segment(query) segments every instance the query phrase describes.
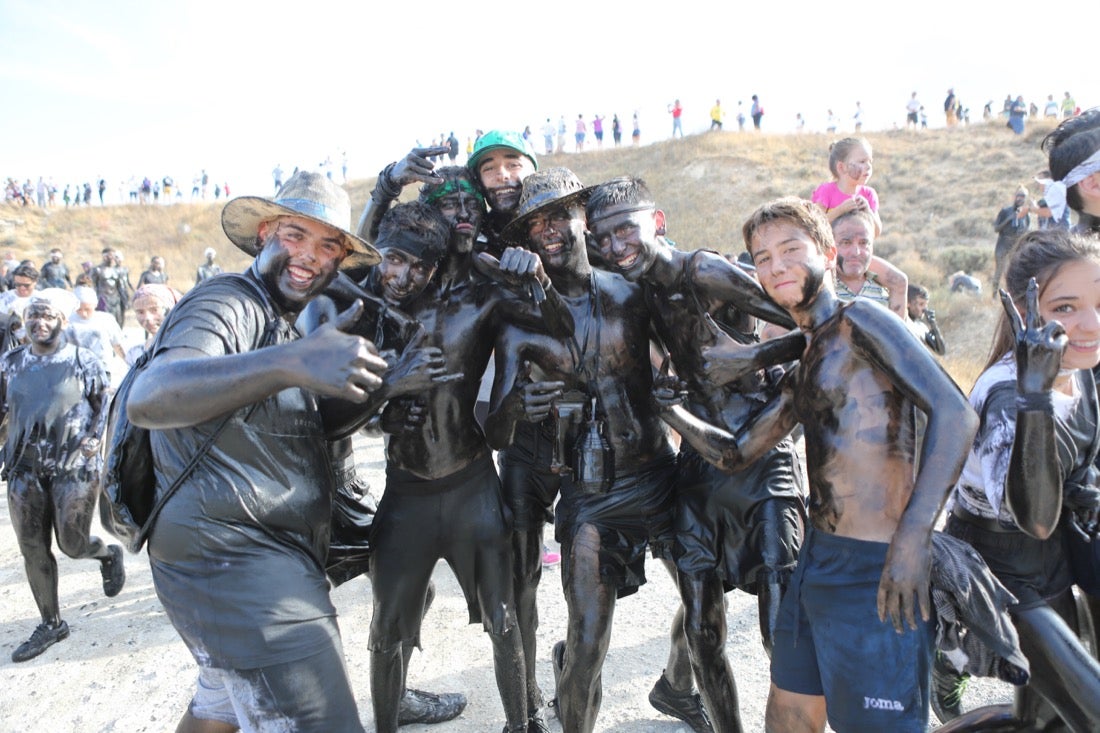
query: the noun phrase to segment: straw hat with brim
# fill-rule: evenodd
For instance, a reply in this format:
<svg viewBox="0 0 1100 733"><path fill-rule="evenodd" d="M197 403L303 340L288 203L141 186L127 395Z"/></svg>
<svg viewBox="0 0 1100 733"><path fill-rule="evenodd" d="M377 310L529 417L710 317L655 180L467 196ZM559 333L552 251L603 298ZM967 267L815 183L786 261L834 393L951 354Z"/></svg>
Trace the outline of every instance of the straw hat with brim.
<svg viewBox="0 0 1100 733"><path fill-rule="evenodd" d="M552 206L568 207L578 203L583 207L595 187L585 187L572 171L563 167L556 167L533 173L524 180L516 216L502 230L501 237L507 244L523 246L527 244L527 227L532 217L541 211Z"/></svg>
<svg viewBox="0 0 1100 733"><path fill-rule="evenodd" d="M273 200L257 197L239 197L228 202L222 212L222 224L225 234L238 248L252 256L257 255L262 244L259 240L258 231L261 223L281 216L292 216L306 218L337 229L345 236L353 250L341 261L340 269L374 265L382 261L379 252L366 241L351 233L349 227L351 220L350 202L347 193L325 176L317 173L299 172L287 181Z"/></svg>

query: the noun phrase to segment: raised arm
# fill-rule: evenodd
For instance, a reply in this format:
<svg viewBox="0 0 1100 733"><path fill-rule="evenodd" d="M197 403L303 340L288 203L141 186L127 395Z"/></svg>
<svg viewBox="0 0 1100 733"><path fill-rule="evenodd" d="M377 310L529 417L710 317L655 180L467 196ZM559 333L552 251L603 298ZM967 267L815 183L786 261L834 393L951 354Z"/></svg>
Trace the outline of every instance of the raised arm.
<svg viewBox="0 0 1100 733"><path fill-rule="evenodd" d="M448 146L414 147L402 160L387 165L379 174L376 183L358 224L357 235L371 243L377 238L379 224L384 215L401 194L404 186L417 182L426 183L438 183L442 180L434 173L434 165L429 158L446 154L449 150Z"/></svg>

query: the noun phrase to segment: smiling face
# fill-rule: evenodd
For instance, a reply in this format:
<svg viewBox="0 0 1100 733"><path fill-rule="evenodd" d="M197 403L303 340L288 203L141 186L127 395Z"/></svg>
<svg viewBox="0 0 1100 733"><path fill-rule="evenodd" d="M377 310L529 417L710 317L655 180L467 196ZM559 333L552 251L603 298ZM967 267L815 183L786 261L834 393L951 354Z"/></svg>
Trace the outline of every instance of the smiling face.
<svg viewBox="0 0 1100 733"><path fill-rule="evenodd" d="M159 329L167 312L167 308L156 298L147 295L143 295L134 299L132 306L136 319L149 336L155 335Z"/></svg>
<svg viewBox="0 0 1100 733"><path fill-rule="evenodd" d="M1058 320L1065 329L1068 339L1067 347L1062 359L1062 369L1090 369L1100 363L1100 262L1094 259L1083 259L1066 263L1048 281L1039 297L1040 313L1044 321Z"/></svg>
<svg viewBox="0 0 1100 733"><path fill-rule="evenodd" d="M486 193L489 204L493 211L505 214L513 213L518 205L523 180L535 170L534 164L528 157L509 148L498 148L486 152L477 165L478 175L482 186Z"/></svg>
<svg viewBox="0 0 1100 733"><path fill-rule="evenodd" d="M25 328L31 343L32 353L41 354L51 353L59 347L65 320L58 310L44 303L36 303L27 307L24 314Z"/></svg>
<svg viewBox="0 0 1100 733"><path fill-rule="evenodd" d="M545 268L551 272L569 269L580 261L581 257L585 256L585 220L583 207L578 203L567 207L554 205L547 206L537 212L529 219L527 228L528 240L532 250L539 255Z"/></svg>
<svg viewBox="0 0 1100 733"><path fill-rule="evenodd" d="M274 299L285 309L296 312L324 289L336 275L339 265L350 251L345 235L333 227L303 217L286 216L261 223L258 234L264 244L256 259L256 265L261 277Z"/></svg>
<svg viewBox="0 0 1100 733"><path fill-rule="evenodd" d="M401 249L392 247L379 250L383 258L376 268L376 275L382 297L390 304L399 307L417 297L426 287L435 271L435 266Z"/></svg>
<svg viewBox="0 0 1100 733"><path fill-rule="evenodd" d="M609 207L600 211L589 227L598 246L601 259L613 270L633 282L639 281L652 266L656 258L656 251L660 244L657 233L664 228L664 213L652 207L641 209L635 203L626 203Z"/></svg>
<svg viewBox="0 0 1100 733"><path fill-rule="evenodd" d="M751 239L750 252L757 270L757 278L770 298L789 312L806 308L824 285L829 270L836 258L836 247L831 247L822 254L817 243L804 231L790 222L780 220L761 225Z"/></svg>

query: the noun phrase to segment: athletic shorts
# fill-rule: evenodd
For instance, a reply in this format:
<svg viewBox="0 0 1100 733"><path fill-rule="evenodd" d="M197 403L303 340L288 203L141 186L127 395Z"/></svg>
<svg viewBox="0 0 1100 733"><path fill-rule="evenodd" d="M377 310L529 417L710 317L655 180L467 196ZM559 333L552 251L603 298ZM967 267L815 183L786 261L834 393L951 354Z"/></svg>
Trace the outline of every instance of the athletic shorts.
<svg viewBox="0 0 1100 733"><path fill-rule="evenodd" d="M297 733L329 733L336 731L359 733L364 731L347 675L341 646L337 644L305 659L255 669L241 670L200 667L196 690L188 709L192 716L201 720L213 720L236 726L246 733L291 729Z"/></svg>
<svg viewBox="0 0 1100 733"><path fill-rule="evenodd" d="M644 567L646 548L650 547L656 557L670 557L673 534L673 502L672 487L676 464L674 456L642 467L635 473L617 476L608 491L597 493L584 492L572 482L572 474L563 474L561 494L556 510L556 539L562 545L563 565L563 584L568 585L572 541L578 530L586 524L594 525L600 536L599 562L601 581L617 589L617 597L621 598L636 592L646 581Z"/></svg>
<svg viewBox="0 0 1100 733"><path fill-rule="evenodd" d="M501 498L500 483L490 456L486 455L452 475L434 480L410 480L410 476L388 467L386 490L380 500L371 535L371 571L373 607L369 647L372 651L384 651L405 643L419 644L420 625L428 586L437 561L444 558L453 570L466 599L470 623L481 622L486 630L501 635L514 625L510 522Z"/></svg>
<svg viewBox="0 0 1100 733"><path fill-rule="evenodd" d="M806 695L825 695L829 723L836 731L878 733L882 731L924 733L928 723L931 668L935 636L935 619L918 623L918 629L898 634L890 621L879 621L877 610L877 593L888 545L829 534L809 528L796 571L780 606L772 656L771 679L779 689Z"/></svg>
<svg viewBox="0 0 1100 733"><path fill-rule="evenodd" d="M684 449L679 456L675 487L676 515L673 554L678 570L688 577L697 579L716 571L727 591L736 587L755 594L760 572L768 572L782 582L786 581L796 564L805 521L805 505L802 496L801 470L790 442L784 441L747 468L732 474L726 474L705 460L694 450Z"/></svg>
<svg viewBox="0 0 1100 733"><path fill-rule="evenodd" d="M552 439L535 430L522 429L522 424L517 429L514 444L498 454L501 484L505 503L512 513L512 530L518 532L527 532L541 529L547 523L553 521L553 505L560 491L561 475L549 472L553 446Z"/></svg>

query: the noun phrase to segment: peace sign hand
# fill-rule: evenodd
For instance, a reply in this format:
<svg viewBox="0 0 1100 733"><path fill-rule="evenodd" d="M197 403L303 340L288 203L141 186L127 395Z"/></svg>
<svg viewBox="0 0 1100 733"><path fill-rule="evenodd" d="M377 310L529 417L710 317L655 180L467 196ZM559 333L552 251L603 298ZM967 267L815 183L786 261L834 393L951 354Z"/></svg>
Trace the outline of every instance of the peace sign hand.
<svg viewBox="0 0 1100 733"><path fill-rule="evenodd" d="M1026 294L1026 315L1022 318L1008 293L1001 289L1000 296L1014 336L1017 367L1017 386L1019 394L1035 394L1047 392L1051 389L1061 367L1062 358L1068 342L1064 327L1056 319L1042 325L1038 302L1038 287L1035 278L1030 278Z"/></svg>

